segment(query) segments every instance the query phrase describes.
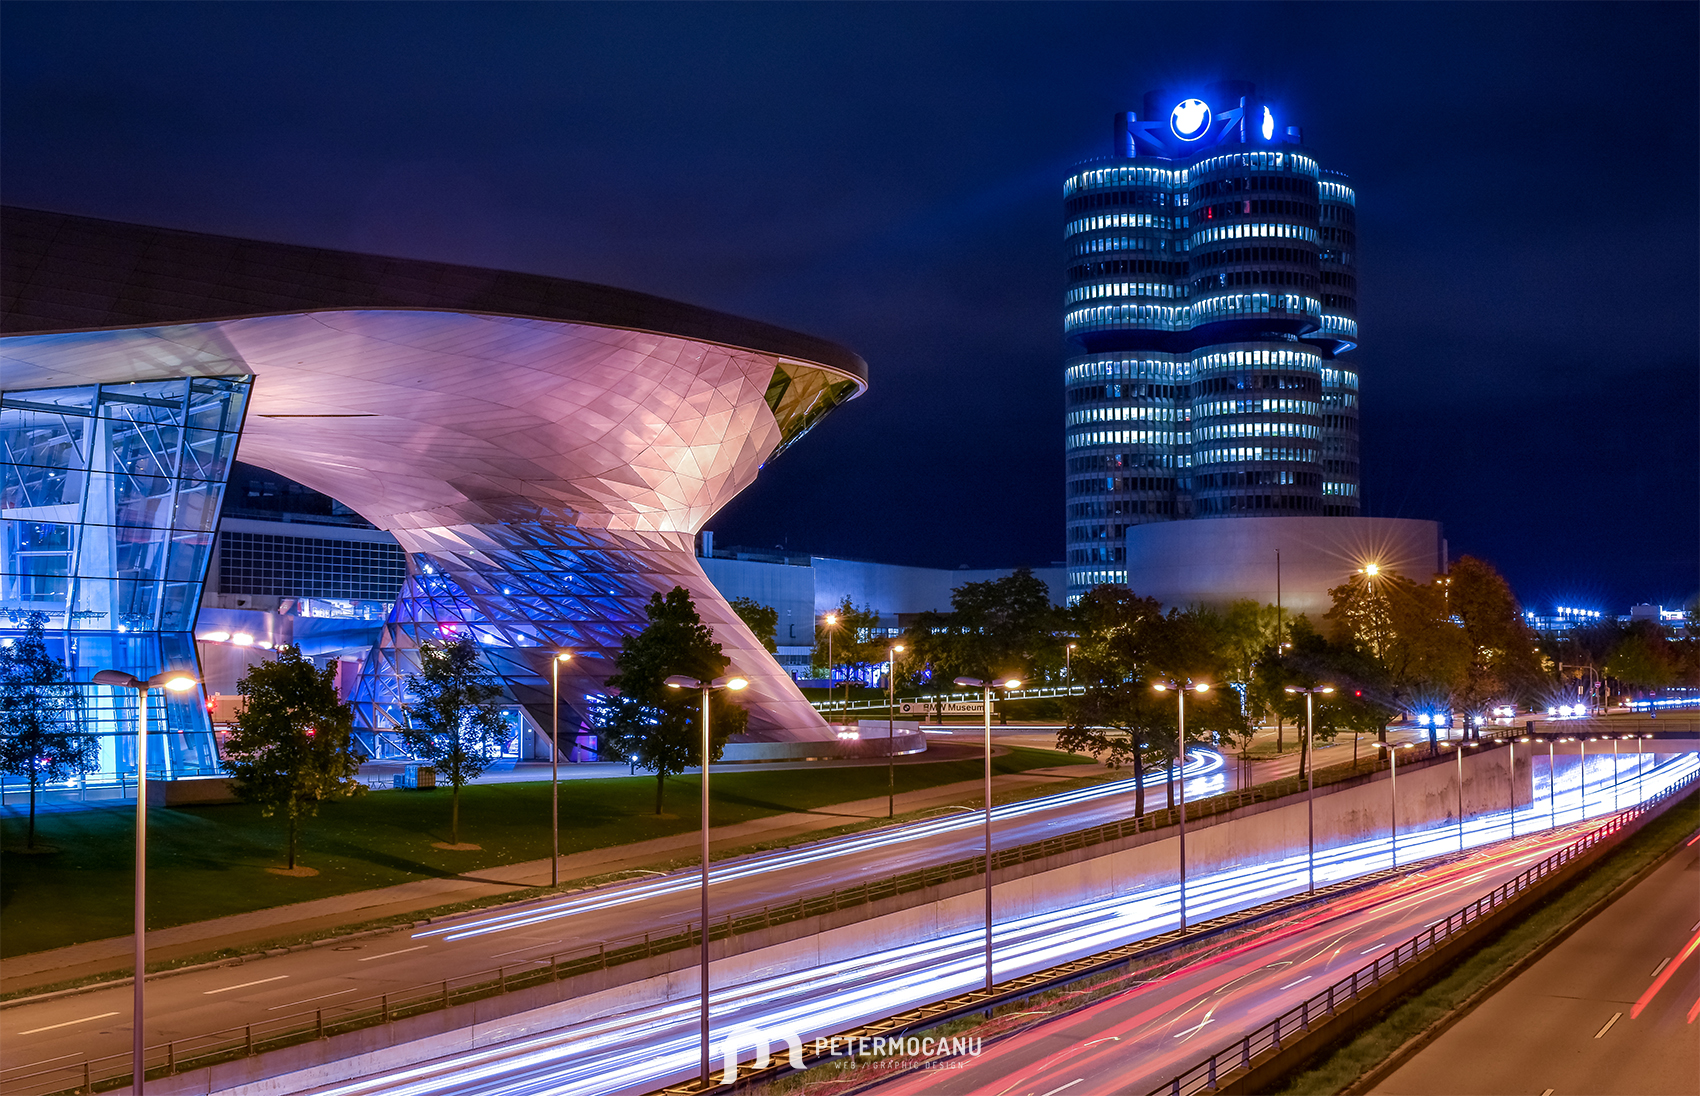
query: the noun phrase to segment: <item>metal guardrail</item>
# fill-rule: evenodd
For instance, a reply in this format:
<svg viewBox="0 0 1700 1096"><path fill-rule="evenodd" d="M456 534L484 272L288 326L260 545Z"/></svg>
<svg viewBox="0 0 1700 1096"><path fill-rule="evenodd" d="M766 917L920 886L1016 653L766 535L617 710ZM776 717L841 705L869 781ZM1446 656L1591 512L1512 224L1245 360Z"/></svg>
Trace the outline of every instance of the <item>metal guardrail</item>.
<svg viewBox="0 0 1700 1096"><path fill-rule="evenodd" d="M1006 691L998 693L997 700L1047 698L1084 695L1084 686L1047 686ZM885 712L892 706L885 699L871 700L839 701L828 699L809 703L819 712L849 712L860 711ZM943 703L983 703L983 695L978 692L952 692L946 693L896 697L894 703L925 703L932 705Z"/></svg>
<svg viewBox="0 0 1700 1096"><path fill-rule="evenodd" d="M146 1048L146 1076L163 1076L376 1025L701 945L701 927L694 924L671 934L637 934L438 981L162 1043ZM983 874L986 860L983 854L798 899L794 902L731 913L710 925L710 941L758 931ZM35 1096L63 1092L93 1092L130 1083L132 1056L128 1052L101 1057L37 1062L0 1071L0 1092L10 1096ZM1166 808L992 852L994 871L1168 827L1179 822L1176 808ZM1186 803L1188 818L1193 821L1249 805L1283 798L1304 791L1305 781L1297 776ZM1317 788L1375 772L1383 763L1374 757L1316 770ZM1413 767L1450 761L1450 754L1406 763Z"/></svg>
<svg viewBox="0 0 1700 1096"><path fill-rule="evenodd" d="M1218 1089L1224 1077L1249 1070L1258 1055L1281 1049L1283 1036L1309 1031L1313 1022L1334 1015L1339 1007L1355 1000L1404 967L1432 954L1439 946L1497 910L1661 802L1700 780L1700 773L1691 773L1672 787L1636 807L1628 810L1442 921L1438 921L1400 945L1255 1030L1173 1078L1170 1083L1152 1091L1148 1096L1188 1096Z"/></svg>

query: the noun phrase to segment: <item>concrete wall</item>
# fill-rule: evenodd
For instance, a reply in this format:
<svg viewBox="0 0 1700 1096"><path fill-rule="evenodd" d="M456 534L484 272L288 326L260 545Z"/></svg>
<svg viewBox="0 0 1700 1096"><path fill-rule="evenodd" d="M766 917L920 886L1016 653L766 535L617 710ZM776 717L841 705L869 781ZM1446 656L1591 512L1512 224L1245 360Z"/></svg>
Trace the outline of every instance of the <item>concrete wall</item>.
<svg viewBox="0 0 1700 1096"><path fill-rule="evenodd" d="M1345 582L1355 572L1371 562L1421 583L1446 568L1446 548L1439 523L1425 520L1351 517L1247 517L1164 522L1129 527L1127 535L1128 587L1138 595L1155 597L1166 606L1223 605L1243 597L1271 605L1276 602L1276 550L1281 550L1281 604L1292 613L1306 613L1316 623L1332 604L1326 591Z"/></svg>

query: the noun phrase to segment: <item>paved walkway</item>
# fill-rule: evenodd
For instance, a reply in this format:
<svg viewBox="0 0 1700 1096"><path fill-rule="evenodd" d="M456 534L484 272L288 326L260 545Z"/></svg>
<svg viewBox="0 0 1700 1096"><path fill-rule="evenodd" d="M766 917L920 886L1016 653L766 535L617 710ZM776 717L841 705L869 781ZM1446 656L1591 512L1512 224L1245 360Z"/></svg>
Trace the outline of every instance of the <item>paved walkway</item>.
<svg viewBox="0 0 1700 1096"><path fill-rule="evenodd" d="M230 949L251 948L298 935L328 934L335 928L549 884L550 864L547 858L486 868L454 878L422 880L149 931L149 960L162 961ZM9 992L128 968L134 939L126 935L0 960L0 987ZM859 821L886 817L887 797L876 797L799 812L776 815L711 830L711 849L723 851L764 843L782 842ZM696 858L701 836L694 832L562 856L561 877L566 880L645 870ZM895 808L901 814L979 800L981 781L964 781L896 795ZM994 795L1075 779L1099 771L1086 766L1062 766L994 777Z"/></svg>

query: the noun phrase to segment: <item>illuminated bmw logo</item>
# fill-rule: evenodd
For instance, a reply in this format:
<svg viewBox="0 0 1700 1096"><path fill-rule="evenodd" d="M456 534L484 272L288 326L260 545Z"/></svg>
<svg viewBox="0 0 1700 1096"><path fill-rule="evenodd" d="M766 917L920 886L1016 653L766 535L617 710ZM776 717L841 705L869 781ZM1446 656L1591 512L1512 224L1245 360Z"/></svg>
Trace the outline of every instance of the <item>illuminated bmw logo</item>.
<svg viewBox="0 0 1700 1096"><path fill-rule="evenodd" d="M1269 108L1265 106L1262 113L1261 134L1264 140L1273 140L1275 129L1275 124L1272 113Z"/></svg>
<svg viewBox="0 0 1700 1096"><path fill-rule="evenodd" d="M1201 100L1195 98L1182 101L1172 110L1170 124L1172 132L1182 141L1194 141L1204 136L1208 131L1212 117L1210 109L1206 103Z"/></svg>

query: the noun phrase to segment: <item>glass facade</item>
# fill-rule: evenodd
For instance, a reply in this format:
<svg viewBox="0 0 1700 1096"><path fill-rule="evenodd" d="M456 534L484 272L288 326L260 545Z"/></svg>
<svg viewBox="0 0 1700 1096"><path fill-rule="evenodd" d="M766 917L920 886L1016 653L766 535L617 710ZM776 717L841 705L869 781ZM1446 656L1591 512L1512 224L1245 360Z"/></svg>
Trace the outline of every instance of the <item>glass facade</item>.
<svg viewBox="0 0 1700 1096"><path fill-rule="evenodd" d="M169 668L198 672L192 632L223 497L246 408L249 377L203 377L0 392L0 443L5 449L0 489L0 643L20 633L29 613L43 613L50 652L63 659L78 687L84 730L100 737L99 771L86 780L109 783L134 770L133 745L136 700L133 691L90 684L94 672L114 668L144 679ZM150 754L151 770L164 777L216 772L217 760L203 695L196 691L158 694L150 701L152 732L167 736Z"/></svg>
<svg viewBox="0 0 1700 1096"><path fill-rule="evenodd" d="M1080 352L1065 363L1066 544L1071 598L1098 583L1126 583L1125 535L1130 525L1190 518L1358 514L1358 374L1335 360L1357 346L1355 194L1342 175L1321 169L1295 127L1275 128L1275 114L1248 83L1213 84L1206 132L1182 136L1168 127L1172 104L1161 91L1146 95L1143 112L1117 115L1112 157L1078 166L1063 186L1067 286L1063 302L1063 332Z"/></svg>

